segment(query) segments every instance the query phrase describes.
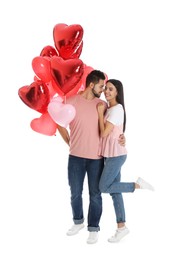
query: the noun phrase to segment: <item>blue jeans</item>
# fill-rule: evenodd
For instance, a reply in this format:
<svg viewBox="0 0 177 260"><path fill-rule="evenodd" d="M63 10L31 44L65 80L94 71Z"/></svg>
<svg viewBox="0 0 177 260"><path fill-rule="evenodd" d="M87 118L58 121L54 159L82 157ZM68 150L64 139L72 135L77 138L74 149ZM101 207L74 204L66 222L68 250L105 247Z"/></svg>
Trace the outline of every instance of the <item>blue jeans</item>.
<svg viewBox="0 0 177 260"><path fill-rule="evenodd" d="M102 200L101 193L99 189L99 183L100 177L103 169L104 163L104 158L98 159L88 159L69 155L68 166L68 179L71 192L71 204L73 216L73 220L75 224L80 224L84 222L83 203L82 196L84 181L87 172L88 181L89 197L89 205L87 221L88 221L88 231L99 231L100 229L99 224L102 212Z"/></svg>
<svg viewBox="0 0 177 260"><path fill-rule="evenodd" d="M125 222L125 214L124 203L122 195L123 192L134 192L135 188L135 183L133 182L120 182L121 178L121 168L125 161L126 161L127 155L121 155L123 156L105 158L104 168L100 179L99 188L102 193L109 193L112 197L114 207L116 216L116 222L119 223Z"/></svg>

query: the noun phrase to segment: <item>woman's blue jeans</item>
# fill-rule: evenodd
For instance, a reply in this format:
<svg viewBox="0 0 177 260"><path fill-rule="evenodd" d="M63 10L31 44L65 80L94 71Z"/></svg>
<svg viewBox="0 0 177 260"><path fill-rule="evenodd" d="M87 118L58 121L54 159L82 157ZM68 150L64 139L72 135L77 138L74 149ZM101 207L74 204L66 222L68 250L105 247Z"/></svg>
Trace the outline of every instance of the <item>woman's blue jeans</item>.
<svg viewBox="0 0 177 260"><path fill-rule="evenodd" d="M88 159L69 155L68 166L68 179L71 192L71 204L73 216L73 220L75 224L80 224L84 222L83 201L82 196L84 181L86 173L88 178L89 202L89 206L87 219L88 223L88 231L99 231L100 229L99 224L102 212L102 200L101 193L99 189L99 183L104 164L104 158L98 159Z"/></svg>
<svg viewBox="0 0 177 260"><path fill-rule="evenodd" d="M122 195L123 192L134 192L135 188L135 183L133 182L120 182L121 180L121 168L125 161L126 161L127 155L121 155L123 156L105 158L104 167L100 180L99 187L101 193L109 193L112 197L114 207L116 216L116 222L119 223L125 222L125 214L124 203Z"/></svg>

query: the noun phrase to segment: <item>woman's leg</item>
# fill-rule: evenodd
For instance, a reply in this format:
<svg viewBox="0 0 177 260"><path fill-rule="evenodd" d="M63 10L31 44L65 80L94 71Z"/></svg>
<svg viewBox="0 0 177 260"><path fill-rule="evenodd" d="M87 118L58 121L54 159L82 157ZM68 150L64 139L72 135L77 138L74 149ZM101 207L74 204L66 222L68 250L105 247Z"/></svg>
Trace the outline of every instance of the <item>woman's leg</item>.
<svg viewBox="0 0 177 260"><path fill-rule="evenodd" d="M105 159L105 163L104 167L100 180L99 187L101 192L104 193L117 193L130 192L134 192L135 188L135 183L133 182L120 182L120 174L121 168L124 163L126 160L127 156L125 155L122 156L106 158Z"/></svg>

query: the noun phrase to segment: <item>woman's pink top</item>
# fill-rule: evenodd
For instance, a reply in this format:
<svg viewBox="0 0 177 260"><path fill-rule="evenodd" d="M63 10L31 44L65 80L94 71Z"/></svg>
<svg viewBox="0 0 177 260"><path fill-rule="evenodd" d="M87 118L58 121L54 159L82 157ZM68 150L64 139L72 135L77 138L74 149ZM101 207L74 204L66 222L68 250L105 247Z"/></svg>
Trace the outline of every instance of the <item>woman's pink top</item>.
<svg viewBox="0 0 177 260"><path fill-rule="evenodd" d="M117 105L107 109L104 120L106 121L104 122L108 121L114 125L114 126L111 132L106 137L102 137L100 141L99 150L99 155L106 157L116 157L118 156L127 154L127 150L126 150L125 146L121 146L118 141L119 137L123 132L123 128L124 112L123 108L121 104L117 104Z"/></svg>

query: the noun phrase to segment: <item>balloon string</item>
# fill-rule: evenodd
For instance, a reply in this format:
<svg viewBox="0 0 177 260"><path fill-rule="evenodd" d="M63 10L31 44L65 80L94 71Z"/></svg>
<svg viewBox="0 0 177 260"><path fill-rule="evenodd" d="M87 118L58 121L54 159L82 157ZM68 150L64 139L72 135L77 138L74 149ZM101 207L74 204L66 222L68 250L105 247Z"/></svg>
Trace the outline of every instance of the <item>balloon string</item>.
<svg viewBox="0 0 177 260"><path fill-rule="evenodd" d="M64 104L66 104L66 95L64 95Z"/></svg>

